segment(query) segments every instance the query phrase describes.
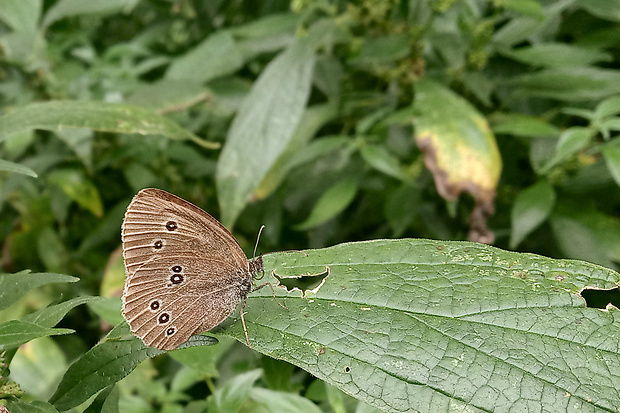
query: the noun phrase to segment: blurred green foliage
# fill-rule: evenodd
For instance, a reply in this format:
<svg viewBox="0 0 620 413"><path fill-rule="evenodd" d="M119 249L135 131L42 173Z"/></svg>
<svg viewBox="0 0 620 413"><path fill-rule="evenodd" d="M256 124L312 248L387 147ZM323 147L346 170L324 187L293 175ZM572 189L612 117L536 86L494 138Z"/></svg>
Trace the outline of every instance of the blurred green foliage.
<svg viewBox="0 0 620 413"><path fill-rule="evenodd" d="M1 323L69 298L81 296L119 296L124 274L120 262L120 226L125 207L136 192L145 187L165 188L203 208L229 226L249 255L259 226L267 225L260 241L260 252L327 246L347 241L399 237L459 240L489 226L497 246L561 258L578 258L617 269L620 256L620 140L615 134L620 128L620 3L584 0L360 1L307 0L260 2L245 1L123 0L88 2L79 0L5 0L0 8L0 210L1 270L9 274L24 270L69 274L81 278L79 283L48 285L33 291L0 314ZM200 411L206 407L228 411L213 398L207 403L193 395L257 389L255 368L263 367L264 386L276 392L303 389L307 399L289 402L302 407L309 398L328 411L371 411L300 370L243 350L214 356L211 368L199 373L166 356L142 363L122 387L107 392L120 400L121 411ZM27 388L32 399L46 399L68 363L85 352L108 330L104 305L92 303L87 310L69 312L60 325L77 333L44 339L49 356L57 361L39 390ZM448 140L422 152L419 146L423 127ZM431 79L439 92L421 101L421 82ZM453 160L430 171L427 167L432 152ZM485 168L449 156L465 153L471 159L493 159ZM12 360L28 365L28 352ZM21 369L24 388L29 378ZM492 178L477 182L472 176Z"/></svg>

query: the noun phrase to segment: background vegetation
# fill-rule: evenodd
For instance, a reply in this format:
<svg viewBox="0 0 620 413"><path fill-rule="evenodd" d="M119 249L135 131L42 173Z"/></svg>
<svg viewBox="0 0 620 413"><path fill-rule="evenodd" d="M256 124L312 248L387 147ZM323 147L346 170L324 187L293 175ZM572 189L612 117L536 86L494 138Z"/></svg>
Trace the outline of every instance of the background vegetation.
<svg viewBox="0 0 620 413"><path fill-rule="evenodd" d="M146 186L166 189L202 207L229 227L250 256L258 228L265 224L259 252L325 247L347 241L404 237L493 241L497 247L559 258L577 258L615 269L620 261L620 104L620 2L600 0L429 1L251 1L111 0L107 2L4 0L0 6L0 108L0 238L2 242L2 273L26 271L67 274L80 279L48 279L41 288L10 298L6 278L0 322L8 322L66 300L100 295L111 300L92 300L66 315L58 325L76 333L32 340L16 354L4 353L13 381L6 381L8 370L0 372L1 396L26 390L23 400L48 400L68 367L120 321L117 308L124 277L120 249L120 226L125 208L133 195ZM243 396L222 396L244 388L266 412L293 406L303 412L312 401L325 411L373 411L371 408L289 364L262 356L225 337L204 365L192 366L190 361L163 356L145 361L125 380L99 398L90 411L102 411L103 400L119 400L120 411L232 411L242 405ZM266 390L286 392L275 408ZM223 399L234 400L227 408L217 403Z"/></svg>

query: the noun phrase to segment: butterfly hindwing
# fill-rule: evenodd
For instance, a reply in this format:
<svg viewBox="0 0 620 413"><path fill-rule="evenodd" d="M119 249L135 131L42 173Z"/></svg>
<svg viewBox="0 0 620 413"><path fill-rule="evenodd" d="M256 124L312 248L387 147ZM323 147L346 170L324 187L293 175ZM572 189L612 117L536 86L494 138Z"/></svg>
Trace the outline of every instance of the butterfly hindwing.
<svg viewBox="0 0 620 413"><path fill-rule="evenodd" d="M151 347L167 350L173 349L188 339L191 335L205 331L217 325L227 317L244 297L252 280L247 259L241 248L229 231L207 213L189 202L159 189L146 189L139 192L128 206L122 229L123 253L127 275L123 296L123 314L131 327L131 331Z"/></svg>

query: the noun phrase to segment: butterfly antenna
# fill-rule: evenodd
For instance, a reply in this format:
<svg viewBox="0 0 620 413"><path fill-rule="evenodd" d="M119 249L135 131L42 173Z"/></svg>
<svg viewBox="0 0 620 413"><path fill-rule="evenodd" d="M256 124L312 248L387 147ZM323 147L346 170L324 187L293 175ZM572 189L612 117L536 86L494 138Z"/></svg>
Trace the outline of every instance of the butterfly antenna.
<svg viewBox="0 0 620 413"><path fill-rule="evenodd" d="M255 246L253 254L253 260L256 256L256 253L258 245L262 232L265 227L265 225L262 225L259 230L258 236L257 237Z"/></svg>

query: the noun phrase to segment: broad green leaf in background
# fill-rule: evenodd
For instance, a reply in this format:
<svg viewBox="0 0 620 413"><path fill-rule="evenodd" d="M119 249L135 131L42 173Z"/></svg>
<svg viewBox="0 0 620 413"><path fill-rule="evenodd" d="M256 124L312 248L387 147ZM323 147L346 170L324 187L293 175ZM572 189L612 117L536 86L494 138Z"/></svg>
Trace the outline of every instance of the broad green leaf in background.
<svg viewBox="0 0 620 413"><path fill-rule="evenodd" d="M125 377L143 360L163 353L163 351L145 346L140 339L131 335L128 325L124 322L115 327L108 335L106 339L93 347L71 365L65 374L56 391L49 401L59 410L67 410L80 404L99 391ZM189 348L195 346L213 345L218 341L212 337L196 335L191 337L189 341L181 346L180 349Z"/></svg>
<svg viewBox="0 0 620 413"><path fill-rule="evenodd" d="M616 144L614 145L607 145L602 148L602 152L607 168L611 174L618 185L620 185L620 145Z"/></svg>
<svg viewBox="0 0 620 413"><path fill-rule="evenodd" d="M0 352L12 348L17 347L29 341L39 337L54 335L70 334L74 332L74 330L57 328L59 329L44 327L30 322L19 320L10 320L10 321L0 324Z"/></svg>
<svg viewBox="0 0 620 413"><path fill-rule="evenodd" d="M310 91L314 62L314 45L302 39L274 59L260 75L236 116L229 131L226 143L219 158L216 175L216 180L223 225L231 227L249 200L249 196L260 184L274 163L286 148L303 114Z"/></svg>
<svg viewBox="0 0 620 413"><path fill-rule="evenodd" d="M579 293L586 286L604 289L618 287L620 274L612 270L580 261L557 260L535 255L509 252L476 243L403 239L342 244L329 248L306 251L307 257L297 253L270 254L264 257L266 272L275 271L280 277L322 273L328 265L330 274L316 293L306 292L306 300L297 292L286 293L278 287L276 294L289 311L282 309L265 288L249 295L245 310L248 333L254 349L271 357L292 363L351 395L387 412L420 411L543 411L620 412L620 350L616 339L620 334L620 314L617 308L587 308ZM241 322L235 322L222 331L245 343Z"/></svg>
<svg viewBox="0 0 620 413"><path fill-rule="evenodd" d="M26 293L35 288L52 283L76 282L80 279L63 274L45 273L30 273L28 270L13 274L4 274L0 273L0 310L8 307L23 297Z"/></svg>
<svg viewBox="0 0 620 413"><path fill-rule="evenodd" d="M514 203L511 213L511 222L512 226L509 245L511 249L516 248L526 236L543 223L549 216L554 206L556 197L555 192L551 184L546 181L541 181L522 191L517 197Z"/></svg>
<svg viewBox="0 0 620 413"><path fill-rule="evenodd" d="M10 364L11 372L11 378L19 384L21 389L27 393L36 397L41 400L46 400L51 396L67 367L67 363L65 355L58 344L49 337L41 337L24 344L19 349L13 358Z"/></svg>
<svg viewBox="0 0 620 413"><path fill-rule="evenodd" d="M307 230L324 223L331 219L340 213L353 201L358 190L358 186L357 177L349 176L340 180L328 188L321 196L316 203L307 219L294 227L298 230Z"/></svg>
<svg viewBox="0 0 620 413"><path fill-rule="evenodd" d="M564 255L575 257L612 268L617 268L615 263L620 262L620 217L611 216L599 211L584 203L577 200L573 203L564 203L556 206L556 209L550 218L551 227L558 246Z"/></svg>
<svg viewBox="0 0 620 413"><path fill-rule="evenodd" d="M173 121L149 109L138 106L91 101L50 101L42 103L33 103L0 117L0 141L17 132L34 129L43 129L53 131L61 127L76 128L88 128L99 131L147 135L162 135L168 138L178 140L190 140L206 148L213 149L219 147L219 144L202 140Z"/></svg>
<svg viewBox="0 0 620 413"><path fill-rule="evenodd" d="M23 174L36 178L38 174L31 169L20 164L0 159L0 171L5 171Z"/></svg>

